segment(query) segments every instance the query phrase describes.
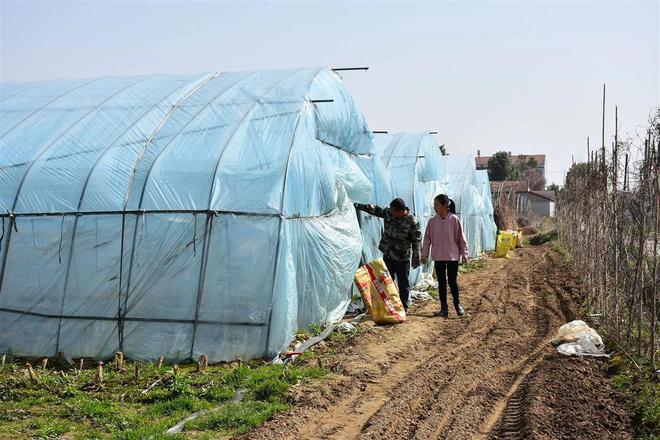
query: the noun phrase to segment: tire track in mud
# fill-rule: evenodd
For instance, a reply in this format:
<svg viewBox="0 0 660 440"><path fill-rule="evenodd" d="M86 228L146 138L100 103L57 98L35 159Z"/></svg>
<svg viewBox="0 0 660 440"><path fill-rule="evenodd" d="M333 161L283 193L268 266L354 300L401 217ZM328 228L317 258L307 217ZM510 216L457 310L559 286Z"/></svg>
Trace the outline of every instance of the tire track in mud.
<svg viewBox="0 0 660 440"><path fill-rule="evenodd" d="M526 418L524 412L527 386L530 374L542 360L548 349L548 340L570 307L558 284L542 281L552 276L557 263L548 255L549 247L529 247L516 251L512 260L490 260L484 270L463 275L458 279L467 313L463 318L444 320L427 316L439 308L435 302L413 312L410 322L392 329L389 339L378 341L381 350L368 336L357 342L352 354L343 359L354 388L341 390L332 397L332 404L296 408L248 434L243 438L317 438L340 439L362 438L385 439L416 438L463 438L504 436L523 431ZM382 328L373 328L374 333L389 332ZM411 338L407 344L396 338Z"/></svg>
<svg viewBox="0 0 660 440"><path fill-rule="evenodd" d="M421 367L426 370L440 366L451 367L457 365L467 357L478 343L472 335L477 334L487 334L491 332L497 322L498 314L480 313L487 311L492 305L492 298L484 298L488 304L484 307L482 300L473 314L480 317L474 320L465 319L465 323L460 327L439 326L435 328L434 338L448 337L456 341L453 349L459 354L450 360L446 360L446 353L438 352L437 347L431 345L430 350L420 359L419 353L411 353L418 358L418 362L405 368L395 368L374 384L370 384L358 398L341 405L339 412L344 410L356 416L352 425L344 426L331 420L330 425L317 434L324 438L354 438L370 427L372 423L372 418L384 406L391 402L397 406L400 399L396 394L396 390L404 385L406 376ZM434 373L425 378L428 390L441 389L445 380ZM503 278L499 278L488 283L488 290L500 291L502 287L507 281ZM415 394L407 404L409 407L422 405L424 401L423 395ZM390 392L384 392L379 388L384 383L395 383ZM462 322L465 318L442 321L436 317L432 322L437 323ZM443 330L449 330L443 335ZM304 439L306 433L301 433ZM315 437L310 433L310 438Z"/></svg>
<svg viewBox="0 0 660 440"><path fill-rule="evenodd" d="M418 438L442 438L445 432L448 438L470 437L477 429L474 418L475 410L498 404L498 392L503 394L529 362L537 363L529 357L544 349L550 325L544 298L534 312L537 316L537 326L532 325L524 334L515 327L520 325L520 314L527 314L537 298L530 292L531 284L525 267L513 262L507 268L506 275L490 285L498 284L495 297L486 296L488 291L480 292L481 303L489 303L489 309L477 310L476 314L489 316L486 325L470 329L469 325L461 329L465 335L466 343L452 344L448 349L459 354L452 358L434 358L435 362L424 365L425 373L413 379L423 387L402 383L400 392L370 417L359 438L387 438L388 433L395 432L401 437ZM516 356L509 356L504 363L497 353L485 354L489 347L497 349L511 339L510 328L515 333L522 344L518 344ZM531 266L531 276L536 277L539 268L545 269L545 254ZM516 360L524 346L529 346L532 353L521 361ZM397 416L401 406L405 408L404 417ZM473 418L472 423L465 432L467 418ZM462 429L452 429L458 424ZM481 358L480 366L475 364Z"/></svg>

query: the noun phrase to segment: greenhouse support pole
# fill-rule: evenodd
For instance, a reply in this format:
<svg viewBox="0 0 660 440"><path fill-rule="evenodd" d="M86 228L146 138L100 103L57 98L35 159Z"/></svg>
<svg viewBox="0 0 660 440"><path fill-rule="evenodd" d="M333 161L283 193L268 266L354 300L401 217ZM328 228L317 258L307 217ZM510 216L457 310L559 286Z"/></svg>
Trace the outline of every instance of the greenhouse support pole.
<svg viewBox="0 0 660 440"><path fill-rule="evenodd" d="M167 99L170 95L178 90L181 86L177 85L174 89L168 91L166 95L162 98L157 103L150 107L143 113L109 144L103 150L91 166L83 185L79 198L75 215L71 243L66 272L63 291L65 296L68 289L69 284L73 251L76 240L79 221L80 217L85 214L80 212L89 183L91 177L101 160L105 157L106 153L116 146L120 139L140 122L145 117ZM123 248L125 217L126 211L112 213L122 215L121 227L120 264L119 272L120 286L118 290L119 301L121 301L121 281L122 277L121 270L123 258ZM57 349L55 354L59 353L60 337L62 322L61 317L58 327ZM64 314L64 297L62 298L61 316ZM121 316L121 302L119 302L117 317ZM119 333L119 322L118 324L118 335ZM121 339L118 345L121 345Z"/></svg>
<svg viewBox="0 0 660 440"><path fill-rule="evenodd" d="M214 214L210 213L206 216L204 231L204 238L202 252L202 258L200 268L198 287L196 300L195 311L191 344L190 358L193 359L197 330L199 323L200 308L203 295L205 281L208 262L208 257L210 245L209 245L213 227L213 222Z"/></svg>
<svg viewBox="0 0 660 440"><path fill-rule="evenodd" d="M75 127L89 115L100 108L104 104L113 98L135 85L155 75L152 75L131 83L110 95L96 104L77 119L54 139L41 149L34 159L29 164L20 181L16 191L12 206L12 212L16 210L17 204L21 191L30 172L47 151ZM6 251L3 256L2 266L0 269L0 293L4 282L4 274L6 269L7 259L10 247L10 243L12 236L12 228L10 227L7 238ZM79 86L60 95L41 108L42 109L62 97L70 93L102 78L97 78L86 82ZM18 126L22 122L40 110L36 110L29 115L6 132L0 137L4 137L8 133ZM59 340L60 332L58 327L55 356L59 347ZM62 308L64 303L64 297L62 300ZM16 228L14 219L14 229Z"/></svg>
<svg viewBox="0 0 660 440"><path fill-rule="evenodd" d="M275 289L279 272L279 265L282 247L281 243L283 235L283 230L286 226L284 209L285 205L285 198L291 159L299 125L302 118L302 110L298 115L294 129L292 139L287 158L282 188L280 208L280 216L278 232L278 239L275 259L273 285L269 305L267 327L267 332L264 352L268 354L270 343L271 335L272 313L273 315ZM314 78L318 75L319 71L314 77Z"/></svg>

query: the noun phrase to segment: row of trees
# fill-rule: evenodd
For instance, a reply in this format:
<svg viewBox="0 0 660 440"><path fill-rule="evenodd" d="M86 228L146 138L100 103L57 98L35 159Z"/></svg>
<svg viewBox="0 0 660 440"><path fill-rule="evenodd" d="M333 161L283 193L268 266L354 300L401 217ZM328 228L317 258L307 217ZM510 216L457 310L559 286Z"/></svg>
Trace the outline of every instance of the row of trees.
<svg viewBox="0 0 660 440"><path fill-rule="evenodd" d="M491 156L488 162L488 173L490 181L518 180L525 183L527 187L533 190L543 190L546 182L541 171L538 168L538 162L534 157L522 155L513 158L511 154L505 151L500 151Z"/></svg>
<svg viewBox="0 0 660 440"><path fill-rule="evenodd" d="M651 115L645 138L621 141L616 132L611 148L605 148L604 135L600 151L590 152L588 162L574 164L567 174L564 188L558 193L557 216L561 243L569 249L582 281L593 315L600 319L608 335L628 351L654 357L659 353L658 334L658 290L660 207L660 109Z"/></svg>

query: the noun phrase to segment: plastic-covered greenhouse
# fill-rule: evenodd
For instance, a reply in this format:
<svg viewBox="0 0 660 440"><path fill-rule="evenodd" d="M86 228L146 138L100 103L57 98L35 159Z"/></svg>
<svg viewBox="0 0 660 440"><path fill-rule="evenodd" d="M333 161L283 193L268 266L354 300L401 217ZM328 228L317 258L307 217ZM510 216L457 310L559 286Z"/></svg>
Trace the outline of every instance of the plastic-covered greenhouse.
<svg viewBox="0 0 660 440"><path fill-rule="evenodd" d="M483 206L483 210L481 214L482 220L482 236L481 240L483 249L485 251L490 251L495 250L496 242L497 227L494 220L494 210L489 178L487 170L476 170L476 183L477 189L482 198Z"/></svg>
<svg viewBox="0 0 660 440"><path fill-rule="evenodd" d="M348 293L361 254L362 242L352 201L371 203L388 199L391 194L377 195L370 179L382 172L369 128L338 76L328 68L294 70L123 77L0 84L0 207L2 222L0 257L0 352L31 356L56 355L59 351L73 357L108 358L116 349L135 359L153 359L161 355L171 360L195 359L203 353L212 361L273 356L286 346L296 330L310 323L339 320L351 298Z"/></svg>
<svg viewBox="0 0 660 440"><path fill-rule="evenodd" d="M387 199L379 200L378 204L387 205L391 199L390 194L403 198L419 220L423 232L429 219L436 214L433 209L433 199L437 194L445 193L455 201L458 215L462 222L471 258L475 257L485 251L494 249L496 230L493 218L493 209L487 172L476 171L474 158L469 155L453 155L443 156L432 134L428 132L416 133L379 134L375 136L374 142L386 166L390 176L380 176L378 180L372 180L374 186L393 189L381 194ZM371 216L361 215L362 220L361 225L365 244L363 253L366 261L383 255L377 249L383 223ZM418 270L410 270L410 284L414 285L421 280L422 272L431 273L432 267L430 263Z"/></svg>
<svg viewBox="0 0 660 440"><path fill-rule="evenodd" d="M403 133L376 135L375 144L382 146L383 159L389 171L396 196L402 198L418 219L423 233L429 219L435 215L433 207L433 198L438 194L440 189L439 185L442 175L441 163L442 155L432 134L428 132L419 133ZM421 280L421 271L431 271L432 264L429 262L426 267L410 271L410 284L414 285Z"/></svg>
<svg viewBox="0 0 660 440"><path fill-rule="evenodd" d="M350 301L352 280L359 263L380 257L381 219L355 211L352 202L386 205L395 197L404 198L424 227L433 214L433 196L444 191L456 200L472 255L494 247L495 234L487 173L475 172L472 156L443 156L429 132L374 136L337 74L326 67L290 70L142 76L0 84L0 352L29 356L54 356L61 352L73 357L109 358L117 349L134 359L188 360L205 353L211 362L274 356L285 348L299 327L340 320ZM411 283L421 280L421 270L411 271Z"/></svg>

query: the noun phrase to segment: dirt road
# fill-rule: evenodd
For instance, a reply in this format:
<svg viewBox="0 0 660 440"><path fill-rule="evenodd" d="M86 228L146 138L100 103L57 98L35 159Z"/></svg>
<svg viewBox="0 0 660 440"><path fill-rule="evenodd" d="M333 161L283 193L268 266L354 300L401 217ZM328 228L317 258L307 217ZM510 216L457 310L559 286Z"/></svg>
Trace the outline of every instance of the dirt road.
<svg viewBox="0 0 660 440"><path fill-rule="evenodd" d="M324 383L295 391L293 408L246 435L250 439L321 439L549 438L631 438L625 399L614 390L605 376L606 361L598 359L572 359L557 355L549 341L560 325L575 318L578 288L561 256L547 246L520 248L507 260L489 260L485 268L458 277L467 316L445 320L432 315L439 308L435 302L413 309L408 322L400 326L376 327L370 323L348 344L326 346L319 354L320 362L336 372Z"/></svg>

